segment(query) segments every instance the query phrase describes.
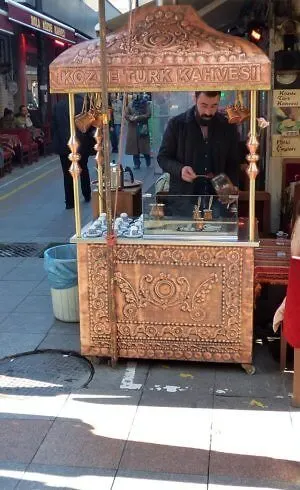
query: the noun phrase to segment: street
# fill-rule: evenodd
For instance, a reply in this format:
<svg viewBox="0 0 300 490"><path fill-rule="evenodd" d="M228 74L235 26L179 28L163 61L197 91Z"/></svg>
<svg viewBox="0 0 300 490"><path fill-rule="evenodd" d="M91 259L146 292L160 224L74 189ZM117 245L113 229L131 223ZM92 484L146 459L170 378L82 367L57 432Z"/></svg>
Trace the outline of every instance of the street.
<svg viewBox="0 0 300 490"><path fill-rule="evenodd" d="M292 374L279 374L279 364L272 359L266 345L256 343L254 362L257 374L249 376L237 365L200 363L120 360L115 369L104 359L93 359L94 372L86 385L78 383L75 387L76 370L67 376L51 357L63 351L80 352L79 325L60 322L53 317L50 290L42 258L36 256L0 257L0 380L1 385L0 422L0 490L68 489L91 490L156 489L160 490L219 489L298 489L300 470L300 411L291 408ZM0 181L0 214L1 244L36 244L39 251L51 243L65 243L74 232L74 211L64 209L62 173L58 159L52 155L29 167L18 169ZM47 350L49 368L34 369L32 356L13 357L17 354ZM149 188L154 179L153 169L139 171ZM82 202L83 223L91 218L90 204ZM61 353L66 367L73 354ZM24 363L19 375L14 365L18 359ZM55 382L55 366L60 373L60 382ZM93 162L91 158L90 167L93 179Z"/></svg>

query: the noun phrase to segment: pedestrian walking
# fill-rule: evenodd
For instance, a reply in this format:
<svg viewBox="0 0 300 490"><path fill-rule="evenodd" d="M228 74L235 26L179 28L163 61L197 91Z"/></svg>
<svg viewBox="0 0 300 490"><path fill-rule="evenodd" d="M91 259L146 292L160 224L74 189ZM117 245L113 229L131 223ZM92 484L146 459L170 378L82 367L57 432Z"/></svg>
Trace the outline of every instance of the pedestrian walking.
<svg viewBox="0 0 300 490"><path fill-rule="evenodd" d="M52 122L52 130L54 151L59 155L63 172L66 210L74 208L73 178L69 171L71 163L68 157L70 150L68 146L70 135L69 110L68 101L65 97L54 106ZM88 158L93 152L93 147L95 143L93 139L92 129L86 133L82 133L78 131L76 135L79 142L79 147L78 151L81 156L79 163L81 170L80 176L82 193L86 202L91 201L91 189L89 172L88 167ZM84 101L82 95L75 95L75 114L81 113Z"/></svg>
<svg viewBox="0 0 300 490"><path fill-rule="evenodd" d="M117 151L118 153L118 148L120 136L121 129L122 115L123 103L121 99L120 98L119 94L113 93L111 95L111 101L112 115L113 119L115 136L116 140L116 145Z"/></svg>
<svg viewBox="0 0 300 490"><path fill-rule="evenodd" d="M151 163L150 152L150 141L148 121L151 116L151 110L148 101L139 93L128 105L126 109L125 117L128 122L128 127L125 153L128 155L133 155L133 159L134 169L139 170L141 163L140 158L140 154L143 154L146 162L147 167L149 167Z"/></svg>

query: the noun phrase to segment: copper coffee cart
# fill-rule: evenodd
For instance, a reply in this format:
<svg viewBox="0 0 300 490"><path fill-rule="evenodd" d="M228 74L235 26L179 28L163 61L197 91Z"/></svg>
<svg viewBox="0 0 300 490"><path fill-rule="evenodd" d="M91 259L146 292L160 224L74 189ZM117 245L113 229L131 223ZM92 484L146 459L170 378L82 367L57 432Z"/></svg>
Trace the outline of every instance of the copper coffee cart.
<svg viewBox="0 0 300 490"><path fill-rule="evenodd" d="M84 42L65 51L50 66L51 92L69 94L71 135L70 144L72 164L70 170L74 179L76 238L78 253L81 353L90 356L108 356L115 362L118 357L241 363L248 372L253 372L252 362L254 248L258 245L255 233L255 182L258 162L256 130L257 91L270 89L270 61L258 47L243 39L219 33L205 24L190 5L169 5L159 7L147 6L135 10L131 24L106 37L106 51L107 69L101 65L99 39ZM156 241L118 239L116 244L100 239L82 239L78 187L78 145L75 138L74 115L74 94L84 92L100 93L103 74L107 73L107 89L112 92L223 90L250 90L251 116L249 141L248 172L250 183L249 228L246 240L234 242ZM95 134L99 150L102 143L101 129ZM97 158L100 179L102 177L101 150ZM104 179L109 184L107 164ZM143 288L147 277L148 289ZM107 207L111 217L110 201Z"/></svg>

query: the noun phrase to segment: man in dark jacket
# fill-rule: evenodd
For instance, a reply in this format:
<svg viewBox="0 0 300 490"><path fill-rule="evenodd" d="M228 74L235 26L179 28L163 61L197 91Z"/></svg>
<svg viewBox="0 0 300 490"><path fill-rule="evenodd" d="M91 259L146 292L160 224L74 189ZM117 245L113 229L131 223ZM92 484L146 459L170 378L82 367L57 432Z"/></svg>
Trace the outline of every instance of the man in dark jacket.
<svg viewBox="0 0 300 490"><path fill-rule="evenodd" d="M158 155L158 162L163 171L170 174L170 183L169 194L191 195L196 194L215 194L210 179L214 176L224 172L236 186L238 182L239 165L238 134L235 125L230 125L225 117L217 113L221 92L195 92L196 102L195 106L170 120L166 129Z"/></svg>
<svg viewBox="0 0 300 490"><path fill-rule="evenodd" d="M54 151L59 155L63 171L66 209L70 209L74 208L73 178L69 171L71 163L68 157L70 150L67 145L70 137L69 106L67 98L64 98L56 104L54 108L52 122L52 132ZM79 147L78 151L81 156L79 163L81 170L80 176L82 193L86 202L91 201L91 192L90 179L88 167L88 159L93 151L93 146L96 142L94 141L91 132L84 134L78 131L76 135L79 142ZM81 113L83 105L83 97L79 95L75 95L75 114Z"/></svg>

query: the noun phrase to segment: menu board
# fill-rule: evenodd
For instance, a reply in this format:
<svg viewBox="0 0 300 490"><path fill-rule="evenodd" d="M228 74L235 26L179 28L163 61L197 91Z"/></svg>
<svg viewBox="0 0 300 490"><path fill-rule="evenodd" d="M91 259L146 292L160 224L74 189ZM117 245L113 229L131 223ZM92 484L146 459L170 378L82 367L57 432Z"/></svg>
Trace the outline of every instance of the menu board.
<svg viewBox="0 0 300 490"><path fill-rule="evenodd" d="M289 90L273 90L273 115L272 126L273 130L272 141L272 156L293 157L300 157L300 90L287 89Z"/></svg>

